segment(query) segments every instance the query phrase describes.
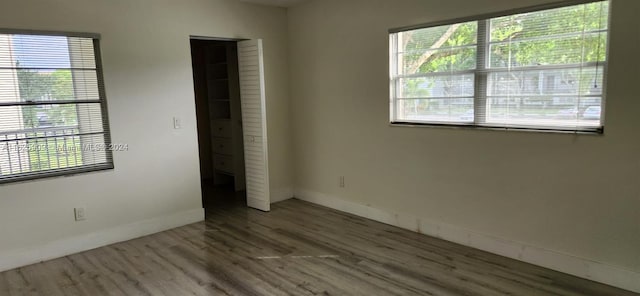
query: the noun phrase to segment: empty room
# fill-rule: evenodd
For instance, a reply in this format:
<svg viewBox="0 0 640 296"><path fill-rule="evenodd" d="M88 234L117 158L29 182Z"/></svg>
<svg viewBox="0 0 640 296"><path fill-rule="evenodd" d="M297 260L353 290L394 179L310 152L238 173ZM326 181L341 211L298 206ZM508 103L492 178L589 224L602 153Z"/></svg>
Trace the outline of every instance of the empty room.
<svg viewBox="0 0 640 296"><path fill-rule="evenodd" d="M0 295L573 295L640 295L640 102L634 90L640 76L640 1L632 0L79 0L4 0L0 15Z"/></svg>

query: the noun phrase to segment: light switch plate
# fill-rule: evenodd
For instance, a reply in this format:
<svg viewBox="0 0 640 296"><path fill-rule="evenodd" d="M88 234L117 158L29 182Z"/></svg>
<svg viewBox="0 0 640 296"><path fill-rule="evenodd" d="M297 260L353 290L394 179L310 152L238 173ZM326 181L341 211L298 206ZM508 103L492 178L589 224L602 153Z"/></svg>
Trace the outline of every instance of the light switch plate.
<svg viewBox="0 0 640 296"><path fill-rule="evenodd" d="M74 212L75 220L78 221L82 221L86 220L86 210L83 206L82 208L74 208Z"/></svg>

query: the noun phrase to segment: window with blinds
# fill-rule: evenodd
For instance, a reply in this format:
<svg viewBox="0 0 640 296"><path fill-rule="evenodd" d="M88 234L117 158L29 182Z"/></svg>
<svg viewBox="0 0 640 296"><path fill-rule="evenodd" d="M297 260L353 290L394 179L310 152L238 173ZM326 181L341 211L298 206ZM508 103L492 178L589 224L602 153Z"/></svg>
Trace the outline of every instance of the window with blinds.
<svg viewBox="0 0 640 296"><path fill-rule="evenodd" d="M477 18L470 21L420 26L407 29L393 30L390 36L391 94L391 122L402 124L458 125L496 128L586 132L602 132L604 127L604 96L609 16L609 1L598 1L559 7L541 7L520 11L516 14L499 14L495 17Z"/></svg>
<svg viewBox="0 0 640 296"><path fill-rule="evenodd" d="M91 36L67 36L60 34L0 33L0 183L62 175L113 168L111 146L106 111L106 104L100 64L98 38Z"/></svg>

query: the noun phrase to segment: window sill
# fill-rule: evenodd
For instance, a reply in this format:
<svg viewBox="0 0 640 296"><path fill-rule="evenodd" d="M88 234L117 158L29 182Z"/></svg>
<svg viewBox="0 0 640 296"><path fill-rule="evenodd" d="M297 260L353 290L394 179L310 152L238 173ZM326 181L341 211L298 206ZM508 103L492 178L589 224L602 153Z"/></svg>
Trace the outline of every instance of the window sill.
<svg viewBox="0 0 640 296"><path fill-rule="evenodd" d="M600 128L591 130L570 130L537 128L521 127L502 127L480 126L469 124L446 124L426 123L404 122L391 122L388 124L392 127L428 128L456 129L471 130L482 130L510 132L510 131L519 132L547 133L562 134L589 135L604 136L604 128Z"/></svg>
<svg viewBox="0 0 640 296"><path fill-rule="evenodd" d="M111 170L115 169L113 164L101 164L103 165L98 165L79 167L60 170L47 172L39 172L28 174L24 174L13 177L7 177L4 179L0 179L0 186L10 185L12 184L31 181L35 181L54 178L63 177L70 177L82 174Z"/></svg>

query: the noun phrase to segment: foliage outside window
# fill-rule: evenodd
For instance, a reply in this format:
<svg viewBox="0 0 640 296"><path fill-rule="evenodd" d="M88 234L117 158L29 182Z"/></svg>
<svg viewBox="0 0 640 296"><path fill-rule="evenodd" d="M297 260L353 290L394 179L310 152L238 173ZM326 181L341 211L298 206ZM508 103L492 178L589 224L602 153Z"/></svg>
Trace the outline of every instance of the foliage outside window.
<svg viewBox="0 0 640 296"><path fill-rule="evenodd" d="M401 31L391 34L391 123L461 125L523 129L601 132L603 128L604 95L609 15L609 0L466 22Z"/></svg>
<svg viewBox="0 0 640 296"><path fill-rule="evenodd" d="M89 171L113 168L106 115L105 102L98 52L98 40L94 38L52 35L16 34L0 34L0 183Z"/></svg>

